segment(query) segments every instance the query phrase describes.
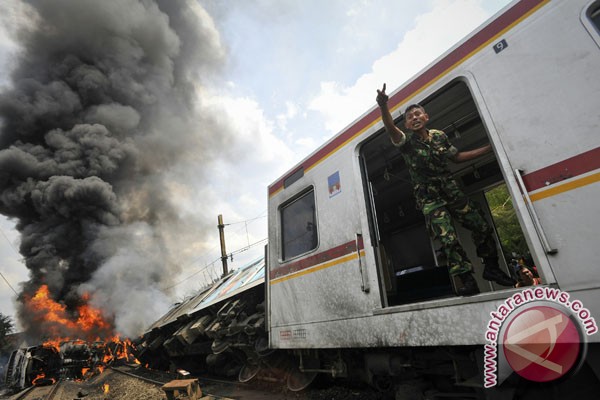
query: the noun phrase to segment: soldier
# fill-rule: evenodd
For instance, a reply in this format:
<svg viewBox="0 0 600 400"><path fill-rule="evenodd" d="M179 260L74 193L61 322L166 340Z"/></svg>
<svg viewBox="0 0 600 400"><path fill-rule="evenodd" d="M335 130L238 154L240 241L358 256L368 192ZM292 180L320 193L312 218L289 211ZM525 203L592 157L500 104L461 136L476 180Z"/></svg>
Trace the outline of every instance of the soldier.
<svg viewBox="0 0 600 400"><path fill-rule="evenodd" d="M484 265L483 278L505 286L514 286L516 282L499 269L497 252L492 229L475 203L465 196L454 179L450 175L447 165L448 159L456 163L466 162L492 151L491 145L468 151L459 152L450 142L444 132L426 128L429 117L423 107L417 104L409 105L405 112L405 127L409 132L404 132L395 125L387 104L389 98L385 91L386 87L384 83L382 90L377 90L377 102L380 108L383 122L393 144L399 148L408 168L413 185L417 207L423 212L430 233L442 243L442 248L447 258L449 272L452 277L458 277L463 284L455 289L456 295L469 296L480 292L472 273L472 265L459 242L452 222L454 218L472 232L474 242L477 247L477 255L483 259Z"/></svg>

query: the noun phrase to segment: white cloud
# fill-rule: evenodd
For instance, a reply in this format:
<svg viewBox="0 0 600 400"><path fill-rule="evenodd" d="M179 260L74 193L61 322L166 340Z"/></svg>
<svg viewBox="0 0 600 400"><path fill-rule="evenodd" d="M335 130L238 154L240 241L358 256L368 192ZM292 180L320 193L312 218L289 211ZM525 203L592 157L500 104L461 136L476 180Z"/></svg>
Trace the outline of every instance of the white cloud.
<svg viewBox="0 0 600 400"><path fill-rule="evenodd" d="M277 126L281 131L287 131L287 125L289 120L292 119L298 115L298 105L290 101L286 101L285 104L286 109L285 113L281 113L276 116Z"/></svg>
<svg viewBox="0 0 600 400"><path fill-rule="evenodd" d="M220 119L234 131L236 145L230 149L224 149L225 155L230 150L236 151L243 149L243 154L229 154L232 156L246 158L262 164L279 160L283 158L287 159L293 157L293 153L279 137L273 133L275 125L272 121L268 120L256 100L248 97L234 97L219 93L207 94L203 93L201 103L204 111L213 115L220 115Z"/></svg>
<svg viewBox="0 0 600 400"><path fill-rule="evenodd" d="M219 214L223 215L226 226L225 231L227 252L231 253L265 239L267 234L266 218L267 198L267 186L278 178L296 159L293 151L280 137L286 137L285 123L281 126L277 118L273 120L269 119L257 101L251 97L231 95L228 88L222 90L203 88L198 93L199 113L212 116L220 130L228 137L233 137L232 143L221 149L220 155L208 166L197 166L204 169L201 180L194 181L194 173L189 173L177 183L172 183L174 202L184 214L201 218L214 228L206 233L202 241L194 242L193 253L182 258L180 275L173 281L178 282L200 270L208 264L209 269L175 288L176 295L181 297L199 287L200 283L208 276L213 277L220 275L221 267L217 220ZM258 246L248 251L236 254L230 268L239 268L263 254L262 246ZM284 119L295 117L298 107L292 102L287 102L285 113L279 116ZM188 167L188 171L197 168L192 165ZM238 85L232 82L231 88Z"/></svg>
<svg viewBox="0 0 600 400"><path fill-rule="evenodd" d="M393 52L380 58L373 63L371 71L359 77L353 85L346 86L334 81L321 82L321 92L309 103L309 109L319 112L325 117L325 128L333 134L338 132L375 104L376 89L387 83L388 93L400 85L486 20L489 15L482 7L479 1L471 0L452 1L448 0L436 0L431 11L417 16L415 27L406 33L401 41Z"/></svg>

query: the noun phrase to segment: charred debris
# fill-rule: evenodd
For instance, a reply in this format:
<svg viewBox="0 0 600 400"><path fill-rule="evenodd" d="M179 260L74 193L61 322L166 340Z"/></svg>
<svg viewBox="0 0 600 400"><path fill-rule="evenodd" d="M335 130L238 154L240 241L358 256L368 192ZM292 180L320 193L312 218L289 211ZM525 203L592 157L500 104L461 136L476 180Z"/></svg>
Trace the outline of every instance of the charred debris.
<svg viewBox="0 0 600 400"><path fill-rule="evenodd" d="M81 340L48 341L42 344L18 349L12 352L4 370L4 387L12 392L32 386L53 384L59 380L85 380L103 372L105 368L122 363L135 364L151 369L169 371L186 370L193 374L210 374L247 381L256 376L273 350L268 349L268 339L265 329L264 260L260 259L239 270L230 272L195 295L176 305L167 313L151 325L146 333L134 340L114 338L107 341L88 342ZM282 361L271 360L274 366Z"/></svg>

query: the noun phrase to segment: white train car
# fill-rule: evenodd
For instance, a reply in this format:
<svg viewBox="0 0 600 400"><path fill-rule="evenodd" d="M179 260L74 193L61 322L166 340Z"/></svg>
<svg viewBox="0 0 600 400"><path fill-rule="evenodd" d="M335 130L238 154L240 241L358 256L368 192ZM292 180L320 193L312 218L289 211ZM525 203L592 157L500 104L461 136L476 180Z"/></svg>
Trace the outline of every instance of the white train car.
<svg viewBox="0 0 600 400"><path fill-rule="evenodd" d="M586 307L581 323L600 321L600 251L598 202L600 198L600 37L600 1L580 0L559 1L525 0L515 1L391 94L389 104L394 120L402 127L402 113L408 104L421 103L431 116L429 127L444 130L459 150L473 149L490 142L495 151L480 159L451 167L454 175L469 196L480 203L493 223L485 195L499 185L507 185L528 249L546 288L555 288ZM468 233L458 227L462 242L475 266L475 275L482 293L468 298L452 295L452 285L436 246L427 233L423 216L415 207L410 180L399 151L393 147L383 127L373 88L373 108L299 163L268 187L269 237L266 280L270 347L281 349L418 349L475 346L481 353L492 313L522 289L499 287L481 278L482 267ZM319 369L344 375L344 367L324 367L321 359ZM599 342L600 334L590 333L582 339L587 343ZM314 366L316 357L299 350ZM299 370L311 371L305 364Z"/></svg>

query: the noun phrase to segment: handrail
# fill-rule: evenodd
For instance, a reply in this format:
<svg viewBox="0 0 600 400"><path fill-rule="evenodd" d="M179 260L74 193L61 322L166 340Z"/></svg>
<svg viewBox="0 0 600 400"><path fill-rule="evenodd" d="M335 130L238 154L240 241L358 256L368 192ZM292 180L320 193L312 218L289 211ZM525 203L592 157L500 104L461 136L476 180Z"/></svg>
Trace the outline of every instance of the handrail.
<svg viewBox="0 0 600 400"><path fill-rule="evenodd" d="M541 241L542 245L544 249L547 254L554 254L559 251L551 246L543 229L541 223L537 214L534 208L530 197L526 188L523 180L521 175L523 171L519 169L514 169L514 174L520 189L523 195L527 209L532 219L534 227Z"/></svg>

